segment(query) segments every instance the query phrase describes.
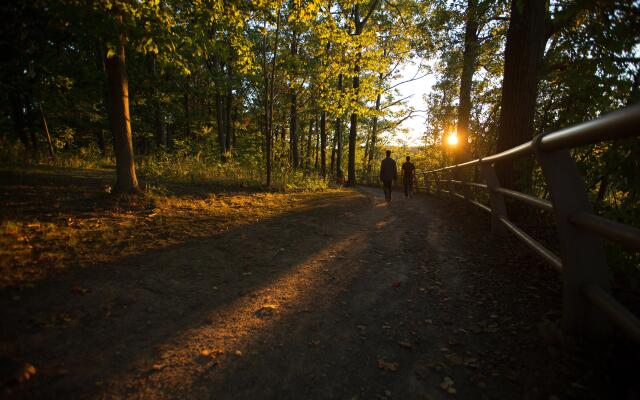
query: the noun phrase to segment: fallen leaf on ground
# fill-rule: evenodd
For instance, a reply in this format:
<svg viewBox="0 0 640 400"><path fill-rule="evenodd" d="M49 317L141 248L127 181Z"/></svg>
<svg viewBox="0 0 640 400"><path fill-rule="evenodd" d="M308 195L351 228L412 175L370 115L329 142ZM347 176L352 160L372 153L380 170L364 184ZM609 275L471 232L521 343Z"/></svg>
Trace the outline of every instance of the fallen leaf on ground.
<svg viewBox="0 0 640 400"><path fill-rule="evenodd" d="M460 355L453 353L454 354L449 354L445 355L445 358L450 365L455 366L461 365L464 363L464 359Z"/></svg>
<svg viewBox="0 0 640 400"><path fill-rule="evenodd" d="M381 369L392 371L397 371L399 367L399 364L397 363L392 362L388 362L382 359L378 359L378 367Z"/></svg>
<svg viewBox="0 0 640 400"><path fill-rule="evenodd" d="M72 290L72 292L76 294L83 295L87 294L89 291L89 289L80 287L79 286L75 286Z"/></svg>
<svg viewBox="0 0 640 400"><path fill-rule="evenodd" d="M262 307L253 313L255 315L260 318L272 316L275 312L277 308L277 306L272 304L266 304Z"/></svg>
<svg viewBox="0 0 640 400"><path fill-rule="evenodd" d="M456 394L456 390L454 386L454 380L447 376L445 376L443 380L440 384L440 388L450 394Z"/></svg>
<svg viewBox="0 0 640 400"><path fill-rule="evenodd" d="M236 350L234 353L236 356L241 357L243 356L243 354L240 350Z"/></svg>
<svg viewBox="0 0 640 400"><path fill-rule="evenodd" d="M165 368L166 366L166 365L161 363L157 363L152 366L152 370L159 371Z"/></svg>
<svg viewBox="0 0 640 400"><path fill-rule="evenodd" d="M18 374L18 380L19 382L23 382L28 380L33 376L36 374L36 369L33 365L29 363L25 363L19 371Z"/></svg>
<svg viewBox="0 0 640 400"><path fill-rule="evenodd" d="M399 341L398 344L402 347L409 349L413 349L414 348L413 344L408 341Z"/></svg>

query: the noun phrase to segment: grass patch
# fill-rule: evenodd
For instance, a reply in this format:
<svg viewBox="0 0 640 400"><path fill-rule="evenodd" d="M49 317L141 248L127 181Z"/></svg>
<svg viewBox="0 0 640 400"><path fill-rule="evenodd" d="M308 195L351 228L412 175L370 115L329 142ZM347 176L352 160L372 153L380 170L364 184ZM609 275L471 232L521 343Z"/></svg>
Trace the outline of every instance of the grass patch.
<svg viewBox="0 0 640 400"><path fill-rule="evenodd" d="M113 170L82 170L42 167L35 169L1 171L3 196L0 205L0 287L32 284L53 271L117 261L122 258L212 235L237 226L254 223L288 213L299 212L323 202L345 199L357 195L352 191L341 189L325 189L321 191L272 192L246 191L220 191L208 184L192 185L166 182L155 186L150 183L142 196L117 196L108 194L108 187L113 178Z"/></svg>

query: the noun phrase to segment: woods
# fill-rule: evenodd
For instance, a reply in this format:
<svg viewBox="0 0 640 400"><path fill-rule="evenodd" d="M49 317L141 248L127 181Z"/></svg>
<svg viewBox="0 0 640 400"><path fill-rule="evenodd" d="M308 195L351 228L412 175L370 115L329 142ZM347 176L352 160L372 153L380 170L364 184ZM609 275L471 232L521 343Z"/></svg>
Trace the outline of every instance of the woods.
<svg viewBox="0 0 640 400"><path fill-rule="evenodd" d="M27 3L14 1L1 5L8 22L2 27L3 68L2 162L46 162L58 165L116 163L115 192L137 192L136 168L147 175L228 177L280 188L306 181L325 186L333 181L350 185L372 181L384 148L402 145L410 129L407 121L425 120L422 144L412 141L407 146L417 148L419 166L428 168L506 150L538 134L583 121L634 102L638 84L638 34L640 25L638 5L622 1L560 1L549 3L527 0L401 1L215 1L191 2L169 0L149 2L107 1L74 2L43 0ZM601 201L612 203L611 178L616 171L606 159L637 150L637 143L584 149L583 165ZM503 164L498 171L504 186L535 192L541 181L535 165L527 161ZM426 108L419 111L402 90L409 85L426 85L425 76L435 84L425 91ZM407 79L405 71L409 64L419 64L419 76ZM458 146L450 149L444 138L453 133L458 136ZM639 167L633 158L625 160L626 169ZM638 201L634 190L628 197Z"/></svg>
<svg viewBox="0 0 640 400"><path fill-rule="evenodd" d="M486 398L640 398L640 387L632 375L640 353L627 339L640 340L640 139L635 129L640 113L640 1L619 0L7 0L0 3L0 295L3 329L0 350L0 393L10 398L347 398L351 399ZM381 163L388 149L400 176L380 190ZM610 321L622 328L608 333Z"/></svg>

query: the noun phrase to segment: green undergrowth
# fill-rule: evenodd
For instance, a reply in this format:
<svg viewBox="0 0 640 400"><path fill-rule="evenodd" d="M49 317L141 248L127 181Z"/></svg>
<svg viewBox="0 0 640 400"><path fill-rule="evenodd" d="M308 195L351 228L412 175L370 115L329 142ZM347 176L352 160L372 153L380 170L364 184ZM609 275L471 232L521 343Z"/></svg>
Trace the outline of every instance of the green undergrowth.
<svg viewBox="0 0 640 400"><path fill-rule="evenodd" d="M174 153L159 151L152 155L136 156L136 171L143 187L161 188L166 184L204 185L235 190L264 190L290 192L321 191L330 188L329 179L324 179L313 170L302 171L289 168L273 168L271 187L266 187L266 177L265 168L253 159L236 159L229 157L224 163L215 155L198 152L194 154L182 152ZM36 153L25 151L19 143L9 144L0 148L0 161L5 169L27 169L36 167L46 172L47 167L91 170L96 169L115 169L115 158L102 156L97 147L93 146L80 148L73 151L56 153L55 158L51 158L43 151Z"/></svg>

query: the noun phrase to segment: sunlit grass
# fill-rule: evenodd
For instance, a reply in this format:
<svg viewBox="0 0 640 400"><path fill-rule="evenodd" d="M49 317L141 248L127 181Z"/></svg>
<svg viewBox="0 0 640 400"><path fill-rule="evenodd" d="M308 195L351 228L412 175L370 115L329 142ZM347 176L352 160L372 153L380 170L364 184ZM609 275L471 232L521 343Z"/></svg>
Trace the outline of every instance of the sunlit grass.
<svg viewBox="0 0 640 400"><path fill-rule="evenodd" d="M324 192L276 193L265 192L251 193L212 193L201 197L166 195L149 192L144 196L114 200L105 207L81 214L70 210L53 211L46 216L26 215L7 218L0 224L0 286L31 283L43 278L51 271L114 261L129 256L185 242L194 238L205 237L241 225L255 223L287 213L298 212L313 206L314 201L321 199L337 199L348 196L350 192L342 190L328 190Z"/></svg>

